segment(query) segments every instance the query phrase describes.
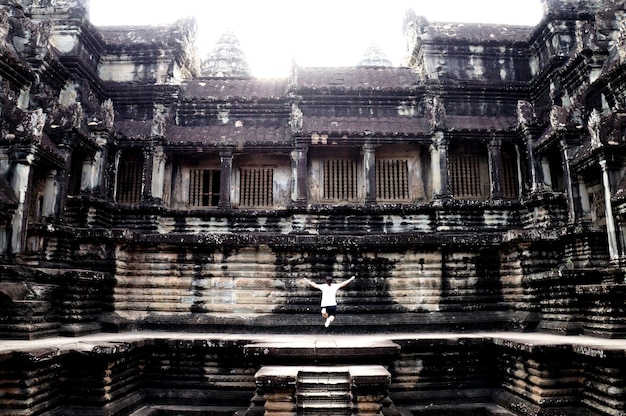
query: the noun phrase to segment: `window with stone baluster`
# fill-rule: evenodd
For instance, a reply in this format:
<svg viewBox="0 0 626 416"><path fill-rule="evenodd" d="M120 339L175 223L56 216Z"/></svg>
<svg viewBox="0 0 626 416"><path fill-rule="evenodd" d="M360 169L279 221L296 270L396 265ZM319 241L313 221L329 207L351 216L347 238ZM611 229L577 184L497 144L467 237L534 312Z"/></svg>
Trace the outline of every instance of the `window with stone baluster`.
<svg viewBox="0 0 626 416"><path fill-rule="evenodd" d="M502 172L503 180L502 189L503 197L509 199L515 199L519 197L519 189L518 158L515 147L511 144L503 144L501 156L502 156Z"/></svg>
<svg viewBox="0 0 626 416"><path fill-rule="evenodd" d="M190 169L189 188L189 205L192 207L216 207L219 205L220 193L220 170L214 169Z"/></svg>
<svg viewBox="0 0 626 416"><path fill-rule="evenodd" d="M142 182L143 172L143 158L140 150L136 150L137 153L127 152L123 152L120 158L118 167L116 193L116 201L120 203L127 203L132 204L139 203L141 199Z"/></svg>
<svg viewBox="0 0 626 416"><path fill-rule="evenodd" d="M352 202L357 201L359 197L358 192L358 164L356 160L346 159L323 159L323 199L329 201L348 201Z"/></svg>
<svg viewBox="0 0 626 416"><path fill-rule="evenodd" d="M449 177L452 196L457 199L485 199L489 197L489 169L486 146L478 143L460 143L450 146L449 161Z"/></svg>
<svg viewBox="0 0 626 416"><path fill-rule="evenodd" d="M377 159L375 168L376 174L376 195L377 201L407 201L410 199L409 186L409 179L408 160L404 159Z"/></svg>
<svg viewBox="0 0 626 416"><path fill-rule="evenodd" d="M240 192L239 199L241 207L260 208L272 207L274 199L273 191L274 173L274 169L270 167L247 167L240 170Z"/></svg>

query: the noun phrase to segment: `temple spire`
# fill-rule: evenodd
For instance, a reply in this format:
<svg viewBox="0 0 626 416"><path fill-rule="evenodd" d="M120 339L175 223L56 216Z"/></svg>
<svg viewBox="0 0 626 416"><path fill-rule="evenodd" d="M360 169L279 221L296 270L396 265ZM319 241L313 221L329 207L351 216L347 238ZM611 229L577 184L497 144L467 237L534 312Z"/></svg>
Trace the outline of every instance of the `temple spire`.
<svg viewBox="0 0 626 416"><path fill-rule="evenodd" d="M378 44L371 44L365 52L363 57L357 66L370 66L389 67L393 66L392 62L389 60Z"/></svg>
<svg viewBox="0 0 626 416"><path fill-rule="evenodd" d="M249 66L246 58L240 46L238 39L232 31L229 30L220 37L212 51L208 54L207 58L202 65L202 76L209 77L225 77L248 78L251 76Z"/></svg>

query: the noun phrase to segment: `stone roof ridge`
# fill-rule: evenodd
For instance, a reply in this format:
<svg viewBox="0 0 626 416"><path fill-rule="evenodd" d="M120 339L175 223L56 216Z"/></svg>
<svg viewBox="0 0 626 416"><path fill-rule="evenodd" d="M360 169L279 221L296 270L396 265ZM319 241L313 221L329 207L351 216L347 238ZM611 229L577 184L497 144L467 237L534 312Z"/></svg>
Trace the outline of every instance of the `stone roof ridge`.
<svg viewBox="0 0 626 416"><path fill-rule="evenodd" d="M448 22L431 22L426 29L426 33L433 39L441 38L471 41L482 43L495 42L523 42L527 41L533 32L536 26L507 24Z"/></svg>
<svg viewBox="0 0 626 416"><path fill-rule="evenodd" d="M352 90L356 89L385 90L410 89L415 88L421 84L418 76L411 68L398 66L392 66L388 67L382 66L342 66L340 67L299 67L298 72L296 89L302 88L325 89L339 89Z"/></svg>
<svg viewBox="0 0 626 416"><path fill-rule="evenodd" d="M126 46L130 44L134 45L157 44L167 44L167 39L166 34L173 32L176 28L172 25L167 25L140 25L126 26L122 25L108 26L97 26L97 29L105 42L110 45L119 45Z"/></svg>
<svg viewBox="0 0 626 416"><path fill-rule="evenodd" d="M407 46L416 43L418 39L425 40L430 40L441 39L446 40L469 41L477 43L508 42L526 42L531 36L536 26L532 25L499 24L495 23L447 22L430 22L423 16L418 15L410 8L405 14L403 28L403 32L407 42Z"/></svg>
<svg viewBox="0 0 626 416"><path fill-rule="evenodd" d="M237 37L232 29L228 29L220 36L213 49L202 63L201 70L202 77L222 77L245 78L250 78L251 74L248 62Z"/></svg>
<svg viewBox="0 0 626 416"><path fill-rule="evenodd" d="M279 99L286 96L289 82L288 78L252 78L230 77L198 77L183 84L182 93L184 98L189 99L212 99L255 98L272 98Z"/></svg>

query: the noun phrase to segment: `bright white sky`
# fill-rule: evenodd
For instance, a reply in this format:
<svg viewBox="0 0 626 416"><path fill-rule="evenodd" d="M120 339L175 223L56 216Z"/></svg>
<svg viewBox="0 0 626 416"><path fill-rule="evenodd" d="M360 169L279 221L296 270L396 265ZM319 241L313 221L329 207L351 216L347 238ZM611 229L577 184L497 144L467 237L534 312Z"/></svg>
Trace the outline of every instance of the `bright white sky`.
<svg viewBox="0 0 626 416"><path fill-rule="evenodd" d="M153 25L169 23L181 18L194 17L198 25L198 50L203 60L221 35L230 28L236 34L254 75L258 77L283 77L288 75L292 60L301 66L354 66L360 61L369 45L377 43L394 65L400 65L404 52L402 26L405 13L409 8L433 22L470 22L535 25L542 19L542 0L313 0L90 0L90 19L96 26L115 25Z"/></svg>

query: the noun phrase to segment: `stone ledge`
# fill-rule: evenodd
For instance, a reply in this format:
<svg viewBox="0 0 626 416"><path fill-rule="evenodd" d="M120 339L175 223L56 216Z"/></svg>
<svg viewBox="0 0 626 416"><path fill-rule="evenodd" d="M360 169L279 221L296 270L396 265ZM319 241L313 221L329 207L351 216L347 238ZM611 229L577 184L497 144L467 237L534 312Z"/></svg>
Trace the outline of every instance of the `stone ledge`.
<svg viewBox="0 0 626 416"><path fill-rule="evenodd" d="M255 375L256 378L269 378L274 377L295 378L299 372L347 372L353 377L390 377L390 373L382 366L378 365L356 365L352 366L264 366Z"/></svg>
<svg viewBox="0 0 626 416"><path fill-rule="evenodd" d="M353 361L359 359L375 358L380 359L388 359L398 355L401 348L398 344L385 340L370 341L366 340L352 340L348 339L341 342L316 340L312 342L285 341L281 342L265 342L249 344L244 347L244 356L251 358L269 360L295 358L308 362L322 360L344 360Z"/></svg>

